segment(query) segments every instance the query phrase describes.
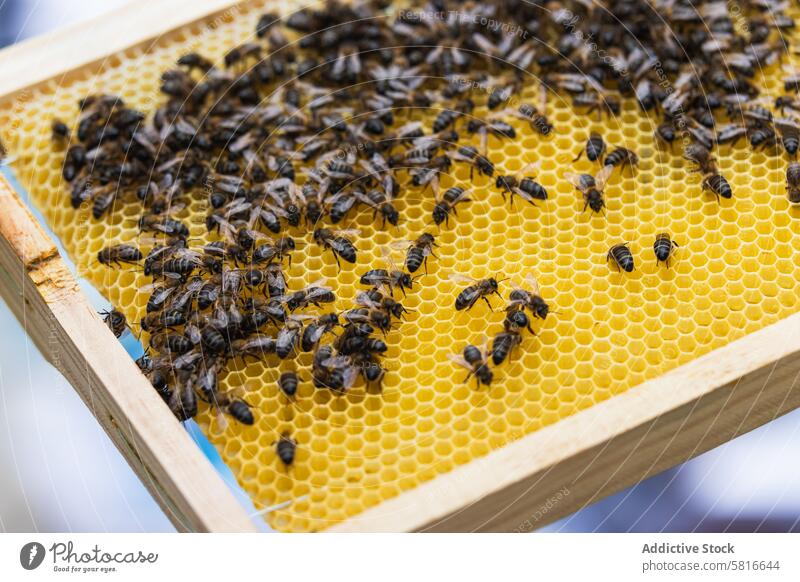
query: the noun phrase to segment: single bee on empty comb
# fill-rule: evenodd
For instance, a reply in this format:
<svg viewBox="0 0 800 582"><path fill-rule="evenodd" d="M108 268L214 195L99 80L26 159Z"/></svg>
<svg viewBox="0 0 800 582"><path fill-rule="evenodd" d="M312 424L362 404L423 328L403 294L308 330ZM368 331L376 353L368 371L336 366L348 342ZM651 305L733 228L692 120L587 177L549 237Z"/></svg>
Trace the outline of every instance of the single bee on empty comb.
<svg viewBox="0 0 800 582"><path fill-rule="evenodd" d="M565 172L564 177L572 183L583 195L585 204L583 210L585 211L587 207L597 213L602 212L605 206L605 202L603 195L607 179L609 178L613 171L613 166L606 165L594 176L590 174L578 174L571 172Z"/></svg>
<svg viewBox="0 0 800 582"><path fill-rule="evenodd" d="M448 354L448 357L455 363L467 369L469 372L465 380L466 383L473 375L476 379L476 387L480 388L481 384L489 386L493 379L493 374L488 364L488 354L473 345L469 345L464 348L462 355Z"/></svg>
<svg viewBox="0 0 800 582"><path fill-rule="evenodd" d="M621 243L611 247L607 255L607 260L612 259L618 270L623 270L626 272L632 272L634 269L634 259L627 245L629 243Z"/></svg>
<svg viewBox="0 0 800 582"><path fill-rule="evenodd" d="M297 451L297 441L290 437L288 432L283 432L275 445L275 452L278 453L278 457L285 466L290 467L294 462L294 458Z"/></svg>
<svg viewBox="0 0 800 582"><path fill-rule="evenodd" d="M662 262L669 268L669 260L673 252L673 250L679 246L675 241L673 241L668 233L662 233L657 235L653 247L655 256L658 264Z"/></svg>

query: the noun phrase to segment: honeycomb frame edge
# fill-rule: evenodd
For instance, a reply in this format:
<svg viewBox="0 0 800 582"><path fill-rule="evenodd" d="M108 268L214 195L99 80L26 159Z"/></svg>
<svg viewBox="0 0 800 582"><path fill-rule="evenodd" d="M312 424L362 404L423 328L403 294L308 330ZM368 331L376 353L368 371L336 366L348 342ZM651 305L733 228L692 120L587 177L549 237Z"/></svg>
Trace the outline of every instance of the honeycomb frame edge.
<svg viewBox="0 0 800 582"><path fill-rule="evenodd" d="M541 527L590 503L729 440L800 406L800 392L791 394L800 370L800 312L716 349L691 362L502 447L332 527L325 531L522 531ZM154 24L145 34L131 24L130 15L145 10L131 4L89 21L0 51L0 104L5 104L56 78L68 81L69 75L101 67L110 55L159 40L192 23L219 17L243 2L224 0L175 0L169 3L152 3L143 17ZM252 522L245 523L237 513L242 507L234 507L228 523L239 523L239 527L219 527L182 491L172 492L168 501L164 492L177 478L172 468L143 454L141 443L125 439L140 428L121 409L115 413L126 422L115 421L109 409L95 399L87 401L74 376L65 374L178 530L209 531L252 530ZM225 484L207 466L209 472L190 487L218 491ZM164 405L160 403L159 423L169 427L169 435L183 431ZM45 314L34 313L40 324L57 317L50 308ZM24 229L29 236L37 237L41 231L34 222L31 229ZM88 45L85 41L89 30L101 36ZM40 52L45 46L52 59L44 64ZM95 315L99 337L108 332ZM188 516L178 509L188 504L196 514ZM133 364L115 340L112 345ZM166 483L163 487L155 476L165 474ZM194 453L201 452L183 433ZM78 289L76 298L87 301ZM1 285L5 299L9 289ZM137 383L145 379L135 374Z"/></svg>
<svg viewBox="0 0 800 582"><path fill-rule="evenodd" d="M800 390L795 389L800 377L800 312L727 344L662 375L506 445L330 528L330 532L395 531L436 532L523 532L538 529L607 496L690 459L800 407Z"/></svg>
<svg viewBox="0 0 800 582"><path fill-rule="evenodd" d="M168 408L153 390L123 347L92 308L56 248L10 184L0 175L0 294L44 357L64 375L122 455L178 531L207 532L254 532L257 528L236 498Z"/></svg>

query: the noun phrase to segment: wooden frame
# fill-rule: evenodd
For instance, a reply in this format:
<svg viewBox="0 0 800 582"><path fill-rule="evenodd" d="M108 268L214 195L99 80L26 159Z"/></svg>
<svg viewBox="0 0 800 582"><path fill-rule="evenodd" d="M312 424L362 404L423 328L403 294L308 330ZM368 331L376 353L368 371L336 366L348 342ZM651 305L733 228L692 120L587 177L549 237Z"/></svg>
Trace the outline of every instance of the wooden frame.
<svg viewBox="0 0 800 582"><path fill-rule="evenodd" d="M794 389L800 370L800 314L796 314L631 390L527 436L333 527L329 531L524 531L537 528L602 497L703 452L800 406L800 390ZM6 182L0 179L0 292L44 355L65 375L178 529L197 531L254 531L254 525L220 479L85 300L54 246ZM107 55L138 45L147 44L181 26L220 15L235 3L225 0L164 0L136 3L84 24L0 51L0 103L51 79L64 79L77 70L100 67Z"/></svg>

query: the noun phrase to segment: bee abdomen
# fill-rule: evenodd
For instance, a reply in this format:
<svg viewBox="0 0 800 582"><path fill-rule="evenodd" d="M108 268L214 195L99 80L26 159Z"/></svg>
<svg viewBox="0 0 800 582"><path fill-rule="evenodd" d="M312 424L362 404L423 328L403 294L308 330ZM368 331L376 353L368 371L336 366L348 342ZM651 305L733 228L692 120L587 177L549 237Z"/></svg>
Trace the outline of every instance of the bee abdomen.
<svg viewBox="0 0 800 582"><path fill-rule="evenodd" d="M619 244L614 246L609 250L608 257L614 260L614 261L619 268L627 272L632 272L634 269L634 260L632 255L626 244Z"/></svg>

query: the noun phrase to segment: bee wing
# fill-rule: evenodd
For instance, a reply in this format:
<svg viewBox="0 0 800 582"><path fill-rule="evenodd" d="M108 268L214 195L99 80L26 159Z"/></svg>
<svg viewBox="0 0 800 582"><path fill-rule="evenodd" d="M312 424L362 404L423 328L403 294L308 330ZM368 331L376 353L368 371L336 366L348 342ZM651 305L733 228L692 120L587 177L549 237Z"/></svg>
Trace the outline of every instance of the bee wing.
<svg viewBox="0 0 800 582"><path fill-rule="evenodd" d="M361 229L345 229L343 230L334 230L332 231L334 235L344 237L352 237L357 236L361 234Z"/></svg>
<svg viewBox="0 0 800 582"><path fill-rule="evenodd" d="M362 292L357 295L356 299L356 303L363 306L374 309L378 309L380 306L379 304L371 299L366 292Z"/></svg>
<svg viewBox="0 0 800 582"><path fill-rule="evenodd" d="M175 251L175 255L178 257L184 258L189 260L196 264L200 264L202 262L201 257L201 253L196 250L184 248L180 248Z"/></svg>
<svg viewBox="0 0 800 582"><path fill-rule="evenodd" d="M800 130L800 122L797 118L791 117L782 117L780 118L776 118L774 121L775 126L779 129L783 131L788 130Z"/></svg>
<svg viewBox="0 0 800 582"><path fill-rule="evenodd" d="M531 292L535 295L541 295L539 285L537 279L533 273L528 273L525 279L531 287Z"/></svg>
<svg viewBox="0 0 800 582"><path fill-rule="evenodd" d="M529 162L519 171L520 176L528 172L532 172L537 175L542 163L541 159Z"/></svg>
<svg viewBox="0 0 800 582"><path fill-rule="evenodd" d="M451 273L448 277L450 281L456 282L460 282L477 283L478 280L460 273Z"/></svg>
<svg viewBox="0 0 800 582"><path fill-rule="evenodd" d="M596 187L601 193L604 189L606 182L613 172L614 167L609 165L610 166L605 166L599 171L595 177Z"/></svg>
<svg viewBox="0 0 800 582"><path fill-rule="evenodd" d="M578 174L573 172L568 171L564 173L564 178L571 182L574 187L582 192L586 191L582 183L582 174Z"/></svg>
<svg viewBox="0 0 800 582"><path fill-rule="evenodd" d="M324 367L334 369L349 366L351 362L351 358L347 356L335 356L321 361L320 365Z"/></svg>
<svg viewBox="0 0 800 582"><path fill-rule="evenodd" d="M448 359L457 364L471 371L472 371L472 367L461 355L453 354L447 354Z"/></svg>
<svg viewBox="0 0 800 582"><path fill-rule="evenodd" d="M265 208L262 208L261 212L271 212L277 216L285 219L289 216L288 212L279 206L266 203L264 205Z"/></svg>
<svg viewBox="0 0 800 582"><path fill-rule="evenodd" d="M351 366L345 369L343 373L343 385L345 389L349 389L354 383L358 375L359 370L355 367Z"/></svg>
<svg viewBox="0 0 800 582"><path fill-rule="evenodd" d="M415 244L415 241L408 239L398 240L390 242L389 245L392 249L399 250L407 250L411 246Z"/></svg>
<svg viewBox="0 0 800 582"><path fill-rule="evenodd" d="M399 271L401 270L392 256L390 251L388 247L382 245L381 252L383 260L387 266L391 271Z"/></svg>

